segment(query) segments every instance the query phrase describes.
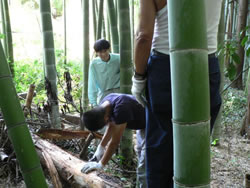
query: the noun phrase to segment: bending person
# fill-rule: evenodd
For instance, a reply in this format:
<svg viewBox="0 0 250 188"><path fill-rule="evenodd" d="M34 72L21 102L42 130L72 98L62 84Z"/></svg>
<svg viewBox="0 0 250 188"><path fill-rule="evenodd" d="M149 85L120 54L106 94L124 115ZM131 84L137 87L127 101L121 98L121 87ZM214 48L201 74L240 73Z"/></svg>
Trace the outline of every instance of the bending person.
<svg viewBox="0 0 250 188"><path fill-rule="evenodd" d="M145 112L144 108L140 105L132 95L122 94L109 94L102 100L99 106L92 109L93 110L88 111L83 114L83 122L87 129L91 131L96 131L101 129L106 126L106 131L93 157L98 161L96 162L89 162L83 166L82 171L83 173L87 173L93 170L97 170L103 168L108 162L117 149L121 139L124 131L126 128L130 129L137 130L137 141L138 159L137 178L138 186L141 188L146 188L145 165L145 138L144 134L145 124Z"/></svg>

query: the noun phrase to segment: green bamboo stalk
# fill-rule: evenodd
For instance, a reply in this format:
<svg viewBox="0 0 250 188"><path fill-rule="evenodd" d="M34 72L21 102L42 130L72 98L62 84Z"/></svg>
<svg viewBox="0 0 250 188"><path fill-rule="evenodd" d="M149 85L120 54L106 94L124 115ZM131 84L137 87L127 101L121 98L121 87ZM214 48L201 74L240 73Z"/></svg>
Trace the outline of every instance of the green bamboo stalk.
<svg viewBox="0 0 250 188"><path fill-rule="evenodd" d="M44 59L45 77L47 94L48 98L48 104L50 105L51 109L49 113L49 118L51 125L55 128L61 128L60 124L60 120L59 107L57 93L57 76L55 59L54 46L53 32L52 25L51 14L50 1L48 0L40 0L40 5L41 21L42 29L43 47L44 53L43 51Z"/></svg>
<svg viewBox="0 0 250 188"><path fill-rule="evenodd" d="M226 31L228 20L229 10L229 6L228 1L230 0L225 0L225 21L224 19L225 23L225 29Z"/></svg>
<svg viewBox="0 0 250 188"><path fill-rule="evenodd" d="M243 80L244 90L247 97L248 89L248 71L242 73ZM244 53L244 66L243 70L246 70L248 68L250 60L249 57L248 57L246 52L248 51L245 48ZM249 44L250 38L249 33L249 29L246 29L246 33L245 34L248 40L247 41L245 45L245 47ZM249 23L250 14L247 14L246 27L247 28L249 28L250 24ZM250 10L250 6L249 8L250 2L249 0L248 3L248 13Z"/></svg>
<svg viewBox="0 0 250 188"><path fill-rule="evenodd" d="M131 7L130 5L131 13L131 44L132 58L132 62L134 62L134 2L135 4L134 0L131 0L130 3Z"/></svg>
<svg viewBox="0 0 250 188"><path fill-rule="evenodd" d="M8 53L7 54L7 58L10 68L12 76L13 77L15 76L14 65L14 56L13 52L12 37L12 33L10 19L9 11L8 0L1 0L3 1L4 9L5 26L6 30L5 36L6 38L7 49Z"/></svg>
<svg viewBox="0 0 250 188"><path fill-rule="evenodd" d="M92 11L93 25L94 37L94 41L96 41L96 33L97 29L96 16L96 0L92 0Z"/></svg>
<svg viewBox="0 0 250 188"><path fill-rule="evenodd" d="M107 14L107 19L105 19L106 23L106 25L105 23L107 30L106 28L107 32L107 40L110 41L111 41L111 37L110 26L110 22L108 18L108 16Z"/></svg>
<svg viewBox="0 0 250 188"><path fill-rule="evenodd" d="M107 0L107 4L109 16L109 23L110 21L112 43L112 48L114 53L119 53L119 40L117 24L117 19L116 12L113 0Z"/></svg>
<svg viewBox="0 0 250 188"><path fill-rule="evenodd" d="M248 71L247 80L247 84L246 82L245 86L246 84L245 91L247 97L250 93L248 93L249 89L248 86L249 88L250 80L250 68ZM247 44L250 45L250 35L249 28L246 33L248 37L248 39ZM247 22L247 26L250 27L250 14L248 14ZM246 57L246 61L248 61L248 66L250 66L250 57ZM248 1L248 11L250 11L250 1Z"/></svg>
<svg viewBox="0 0 250 188"><path fill-rule="evenodd" d="M236 34L237 25L238 19L237 21L238 13L238 2L232 2L234 3L233 16L233 27L232 25L233 29L233 33Z"/></svg>
<svg viewBox="0 0 250 188"><path fill-rule="evenodd" d="M119 10L118 9L119 15L119 22L120 38L119 42L120 54L120 64L121 68L120 79L120 88L122 93L131 93L131 87L132 81L131 83L132 72L133 64L132 66L131 47L131 41L130 26L129 9L129 5L128 1L126 1L118 0L118 4Z"/></svg>
<svg viewBox="0 0 250 188"><path fill-rule="evenodd" d="M4 51L7 58L8 56L7 44L6 35L6 28L5 24L6 26L5 22L4 9L3 1L2 0L0 4L1 8L1 15L2 29L2 34L4 35L4 39L2 40L4 45Z"/></svg>
<svg viewBox="0 0 250 188"><path fill-rule="evenodd" d="M0 94L0 108L3 114L8 130L8 136L13 144L16 156L19 163L24 180L27 188L46 188L47 186L43 172L40 163L39 159L37 154L30 134L28 129L20 102L16 92L15 86L14 86L9 67L8 66L1 43L0 44L0 89L1 87Z"/></svg>
<svg viewBox="0 0 250 188"><path fill-rule="evenodd" d="M97 31L96 38L97 40L101 38L102 27L103 19L103 10L104 0L99 0L98 16L98 18Z"/></svg>
<svg viewBox="0 0 250 188"><path fill-rule="evenodd" d="M232 29L233 15L233 3L235 2L229 2L229 0L227 0L227 9L226 20L227 18L225 25L226 23L226 33L227 33L225 37L225 40L229 40L228 41L232 40L232 31L233 33ZM224 60L225 64L226 67L228 68L230 60L230 57L228 52L225 56Z"/></svg>
<svg viewBox="0 0 250 188"><path fill-rule="evenodd" d="M238 15L237 24L235 24L237 28L236 29L237 36L239 41L243 41L242 40L245 36L245 30L244 30L246 26L248 10L248 0L239 0L239 11L237 15ZM239 89L243 89L243 80L242 73L244 65L244 47L240 45L239 44L237 51L237 53L240 59L240 63L236 65L237 75L238 78L237 79L233 84L232 86ZM240 34L241 32L241 36Z"/></svg>
<svg viewBox="0 0 250 188"><path fill-rule="evenodd" d="M89 60L90 62L89 53L89 1L87 0L82 0L83 2L83 23L83 82L82 96L83 106L83 110L86 111L88 106L88 78Z"/></svg>
<svg viewBox="0 0 250 188"><path fill-rule="evenodd" d="M172 94L173 116L174 159L174 185L176 188L185 187L195 187L210 188L210 130L209 89L207 41L206 30L205 7L205 0L168 0L169 20L169 28L171 72Z"/></svg>
<svg viewBox="0 0 250 188"><path fill-rule="evenodd" d="M133 68L131 56L131 38L130 31L129 2L127 1L122 0L118 0L119 25L120 35L120 41L119 39L120 49L120 89L121 93L125 93L130 94L131 92L131 88L132 68ZM124 134L122 138L121 147L121 152L124 157L125 157L126 161L127 162L131 161L133 156L132 141L132 131L127 129Z"/></svg>
<svg viewBox="0 0 250 188"><path fill-rule="evenodd" d="M107 36L106 33L105 18L103 15L102 26L102 38L105 38L105 40Z"/></svg>
<svg viewBox="0 0 250 188"><path fill-rule="evenodd" d="M95 11L96 9L95 13L95 17L98 18L98 13L99 9L97 0L95 0Z"/></svg>
<svg viewBox="0 0 250 188"><path fill-rule="evenodd" d="M67 27L66 12L66 0L63 0L63 4L64 12L63 10L64 14L64 64L67 64Z"/></svg>
<svg viewBox="0 0 250 188"><path fill-rule="evenodd" d="M120 0L114 0L115 11L116 15L117 25L119 25L119 12L118 1Z"/></svg>
<svg viewBox="0 0 250 188"><path fill-rule="evenodd" d="M212 136L212 141L216 141L216 143L214 144L218 145L220 140L222 118L223 102L222 103L222 104L214 125ZM225 0L223 0L221 9L221 13L219 26L218 37L218 46L223 45L225 37L225 22L224 18L225 8ZM221 80L220 91L221 93L224 87L224 55L222 52L219 57L219 61L221 73ZM222 99L223 101L223 96Z"/></svg>

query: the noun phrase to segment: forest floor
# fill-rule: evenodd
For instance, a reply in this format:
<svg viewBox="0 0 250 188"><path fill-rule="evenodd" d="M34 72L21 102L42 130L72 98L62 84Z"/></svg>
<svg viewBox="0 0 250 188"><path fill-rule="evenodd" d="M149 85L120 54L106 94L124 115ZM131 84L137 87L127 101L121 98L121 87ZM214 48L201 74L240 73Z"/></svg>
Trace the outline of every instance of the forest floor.
<svg viewBox="0 0 250 188"><path fill-rule="evenodd" d="M246 111L246 103L247 101L243 91L239 91L235 89L229 88L224 94L224 107L222 117L221 131L221 135L220 139L219 146L211 146L211 188L240 188L244 187L244 180L245 174L250 174L250 140L240 135L240 131L242 124L243 119Z"/></svg>
<svg viewBox="0 0 250 188"><path fill-rule="evenodd" d="M211 188L243 188L243 185L245 174L250 174L250 140L243 136L243 137L239 134L241 126L246 109L246 98L243 91L239 91L231 88L224 92L224 106L222 114L221 134L218 146L211 146ZM7 130L0 126L0 149L4 149L9 155L10 160L7 163L0 160L0 188L15 187L22 188L20 187L25 187L19 170L19 166L16 163L15 157L11 148L7 148L5 147L11 143L5 139ZM105 171L120 179L124 183L124 187L130 188L135 186L135 180L136 176L135 169L136 165L131 169L122 170L119 166L119 156L114 156L105 169ZM74 149L74 144L71 144L68 148ZM93 154L93 147L89 149ZM136 156L133 163L136 164ZM66 148L61 145L64 149Z"/></svg>

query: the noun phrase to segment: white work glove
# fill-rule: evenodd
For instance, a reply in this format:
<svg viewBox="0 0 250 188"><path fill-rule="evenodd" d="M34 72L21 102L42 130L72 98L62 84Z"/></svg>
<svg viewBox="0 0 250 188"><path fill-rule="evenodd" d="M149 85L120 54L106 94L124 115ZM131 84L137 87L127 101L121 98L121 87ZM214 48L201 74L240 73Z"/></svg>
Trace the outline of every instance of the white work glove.
<svg viewBox="0 0 250 188"><path fill-rule="evenodd" d="M136 99L138 103L139 103L144 107L145 107L147 102L144 96L143 95L144 89L145 91L146 83L147 79L146 78L142 79L137 79L134 74L134 76L132 78L132 86L131 90L132 94Z"/></svg>
<svg viewBox="0 0 250 188"><path fill-rule="evenodd" d="M91 171L95 170L99 170L103 168L103 166L101 162L101 161L97 162L89 162L83 166L83 168L81 170L82 173L89 173Z"/></svg>
<svg viewBox="0 0 250 188"><path fill-rule="evenodd" d="M103 155L105 151L105 148L103 147L99 144L96 151L93 156L90 160L91 161L95 161L99 162Z"/></svg>

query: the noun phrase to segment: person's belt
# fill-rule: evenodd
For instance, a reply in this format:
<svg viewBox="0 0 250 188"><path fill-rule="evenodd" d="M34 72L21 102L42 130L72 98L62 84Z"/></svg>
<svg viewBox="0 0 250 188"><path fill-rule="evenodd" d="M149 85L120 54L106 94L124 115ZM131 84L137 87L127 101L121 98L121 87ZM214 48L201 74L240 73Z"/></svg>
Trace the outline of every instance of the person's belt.
<svg viewBox="0 0 250 188"><path fill-rule="evenodd" d="M159 52L154 49L152 51L152 55L157 56L166 56L169 54L166 54ZM211 58L215 58L216 57L216 53L211 53L213 54L208 54L208 57Z"/></svg>
<svg viewBox="0 0 250 188"><path fill-rule="evenodd" d="M152 51L152 55L157 56L168 56L168 54L166 54L159 52L154 49Z"/></svg>
<svg viewBox="0 0 250 188"><path fill-rule="evenodd" d="M215 58L216 57L216 53L211 53L213 54L208 54L208 57L211 58Z"/></svg>

